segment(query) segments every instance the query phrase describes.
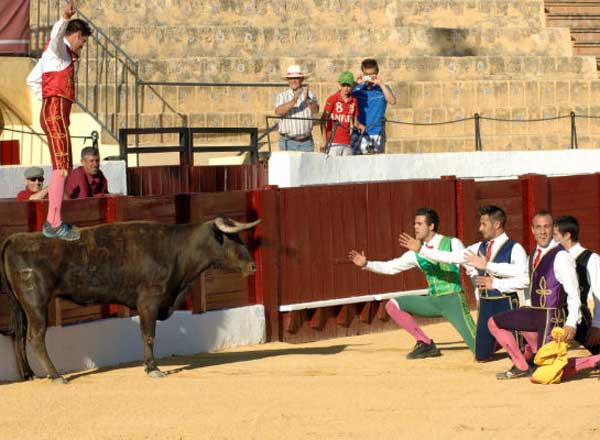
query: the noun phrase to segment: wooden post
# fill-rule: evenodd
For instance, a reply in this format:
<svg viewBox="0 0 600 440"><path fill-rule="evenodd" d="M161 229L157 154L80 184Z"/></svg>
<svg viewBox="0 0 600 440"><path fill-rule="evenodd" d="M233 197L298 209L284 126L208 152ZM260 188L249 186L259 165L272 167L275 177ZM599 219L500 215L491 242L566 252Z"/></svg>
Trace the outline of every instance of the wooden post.
<svg viewBox="0 0 600 440"><path fill-rule="evenodd" d="M261 219L261 223L254 228L253 232L251 249L257 268L254 278L254 293L257 304L264 304L266 321L266 337L267 341L283 340L282 324L279 311L280 301L280 258L279 213L279 193L277 187L268 187L264 189L249 192L249 202L252 217Z"/></svg>
<svg viewBox="0 0 600 440"><path fill-rule="evenodd" d="M127 197L114 195L116 196L109 195L103 199L105 202L105 222L109 224L118 221L122 221L126 220L126 205ZM102 307L102 313L103 317L126 317L130 316L130 311L128 307L116 304L109 304Z"/></svg>
<svg viewBox="0 0 600 440"><path fill-rule="evenodd" d="M458 179L456 182L456 213L457 237L467 246L478 241L478 207L476 203L475 181L472 179ZM461 282L469 308L475 308L477 305L474 289L471 280L466 274L464 270L461 270Z"/></svg>
<svg viewBox="0 0 600 440"><path fill-rule="evenodd" d="M530 231L533 217L537 211L550 209L550 195L548 178L544 175L531 174L527 174L519 177L519 179L522 183L523 231ZM528 233L523 235L528 238L523 243L528 252L534 249L536 245L533 235Z"/></svg>

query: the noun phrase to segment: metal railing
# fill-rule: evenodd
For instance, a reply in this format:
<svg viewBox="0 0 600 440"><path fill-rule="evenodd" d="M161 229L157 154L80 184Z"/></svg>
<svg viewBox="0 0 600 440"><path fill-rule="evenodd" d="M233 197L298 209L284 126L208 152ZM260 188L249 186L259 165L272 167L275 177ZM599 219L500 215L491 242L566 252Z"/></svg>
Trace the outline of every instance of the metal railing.
<svg viewBox="0 0 600 440"><path fill-rule="evenodd" d="M139 166L139 154L179 153L179 165L194 166L194 153L223 152L231 152L248 153L252 164L258 162L258 128L229 128L187 127L162 127L160 128L141 128L119 129L119 137L120 159L125 160L127 168L129 164L129 154L135 154ZM195 140L195 134L214 135L249 135L249 142L243 145L198 145ZM130 147L128 140L130 136L157 135L170 135L178 135L178 145L147 145Z"/></svg>
<svg viewBox="0 0 600 440"><path fill-rule="evenodd" d="M139 64L129 56L104 32L77 8L77 16L89 23L92 33L80 56L76 78L76 102L98 122L105 131L117 141L119 128L132 127L140 127L139 108ZM49 40L52 27L61 15L64 2L57 0L36 0L32 5L30 56L39 58Z"/></svg>

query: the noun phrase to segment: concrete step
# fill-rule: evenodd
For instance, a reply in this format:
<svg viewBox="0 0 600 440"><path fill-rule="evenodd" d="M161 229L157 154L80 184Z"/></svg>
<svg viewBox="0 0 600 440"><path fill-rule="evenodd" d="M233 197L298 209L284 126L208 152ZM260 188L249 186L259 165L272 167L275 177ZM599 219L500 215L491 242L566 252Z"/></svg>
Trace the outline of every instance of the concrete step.
<svg viewBox="0 0 600 440"><path fill-rule="evenodd" d="M571 32L572 38L576 47L579 44L591 42L600 42L600 28L584 28L582 29L572 29Z"/></svg>
<svg viewBox="0 0 600 440"><path fill-rule="evenodd" d="M600 80L570 80L526 80L442 81L393 81L389 82L397 98L396 109L433 109L437 108L462 109L470 113L484 109L505 108L524 108L548 106L585 106L600 102ZM284 87L197 87L161 86L152 88L144 86L141 91L139 106L141 113L148 113L181 114L204 112L236 112L247 113L251 107L255 111L273 112L276 95L282 91ZM322 106L326 98L337 90L338 84L331 82L315 82L310 85ZM98 89L99 102L104 103L104 93L114 97L114 86L103 86ZM114 112L110 99L108 112ZM83 88L79 87L79 96L83 96ZM135 107L130 100L129 107L130 111ZM125 109L121 108L119 115L123 115Z"/></svg>
<svg viewBox="0 0 600 440"><path fill-rule="evenodd" d="M600 15L600 1L596 0L587 1L585 0L564 0L560 1L546 0L544 3L544 7L547 14L552 15L587 14L596 14Z"/></svg>
<svg viewBox="0 0 600 440"><path fill-rule="evenodd" d="M382 75L397 80L464 80L489 79L530 79L541 78L564 79L591 79L596 77L595 59L586 57L476 56L474 57L409 57L399 58L387 57L378 59ZM333 81L343 70L350 70L358 73L362 58L327 57L323 58L305 57L252 58L240 57L190 57L153 60L144 60L140 62L140 71L144 81L247 82L282 82L282 75L290 64L299 64L312 73L311 81ZM88 66L88 82L94 85L97 72L103 80L105 71L109 71L109 80L114 82L114 63L100 64L98 68L95 59L83 60L79 63L79 73L81 80L85 81L86 66Z"/></svg>
<svg viewBox="0 0 600 440"><path fill-rule="evenodd" d="M543 1L539 0L367 0L322 1L316 0L263 0L259 1L201 0L130 0L126 1L108 0L80 0L77 6L100 25L134 26L144 22L150 25L195 25L199 23L220 25L241 24L272 25L276 23L286 23L292 26L305 26L310 20L325 25L345 23L364 25L418 24L428 26L454 27L458 25L466 27L540 26L543 21Z"/></svg>
<svg viewBox="0 0 600 440"><path fill-rule="evenodd" d="M553 14L547 16L547 26L552 27L578 29L596 28L600 27L600 14Z"/></svg>
<svg viewBox="0 0 600 440"><path fill-rule="evenodd" d="M328 57L333 53L347 57L364 57L366 53L372 56L389 56L390 52L396 57L425 56L525 55L552 56L568 56L573 53L568 29L523 28L457 29L417 27L365 27L357 29L350 27L332 27L309 25L301 27L281 26L276 27L238 26L160 26L151 28L139 26L131 27L113 27L106 29L112 39L134 58L143 59L179 58L205 56L279 57L283 55L301 57ZM281 53L286 46L289 52Z"/></svg>

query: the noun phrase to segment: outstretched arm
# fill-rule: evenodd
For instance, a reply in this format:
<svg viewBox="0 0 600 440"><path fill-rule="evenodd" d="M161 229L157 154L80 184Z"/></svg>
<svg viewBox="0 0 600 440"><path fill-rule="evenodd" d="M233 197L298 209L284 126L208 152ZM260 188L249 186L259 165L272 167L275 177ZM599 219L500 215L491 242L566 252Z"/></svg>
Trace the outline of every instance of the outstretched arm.
<svg viewBox="0 0 600 440"><path fill-rule="evenodd" d="M359 252L352 250L348 253L348 258L356 265L366 270L382 274L393 275L417 267L418 265L414 252L406 252L401 257L387 261L368 261L364 251Z"/></svg>

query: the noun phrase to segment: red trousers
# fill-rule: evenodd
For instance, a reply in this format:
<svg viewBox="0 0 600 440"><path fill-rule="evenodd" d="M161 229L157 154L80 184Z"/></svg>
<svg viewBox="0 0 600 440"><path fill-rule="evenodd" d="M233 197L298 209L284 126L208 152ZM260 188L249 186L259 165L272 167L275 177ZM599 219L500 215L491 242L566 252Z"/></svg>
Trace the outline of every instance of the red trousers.
<svg viewBox="0 0 600 440"><path fill-rule="evenodd" d="M47 138L53 169L64 170L70 170L72 167L72 154L71 141L69 131L71 106L72 102L65 98L57 96L52 96L43 99L40 117L40 124Z"/></svg>

